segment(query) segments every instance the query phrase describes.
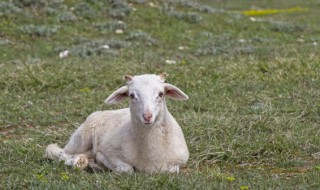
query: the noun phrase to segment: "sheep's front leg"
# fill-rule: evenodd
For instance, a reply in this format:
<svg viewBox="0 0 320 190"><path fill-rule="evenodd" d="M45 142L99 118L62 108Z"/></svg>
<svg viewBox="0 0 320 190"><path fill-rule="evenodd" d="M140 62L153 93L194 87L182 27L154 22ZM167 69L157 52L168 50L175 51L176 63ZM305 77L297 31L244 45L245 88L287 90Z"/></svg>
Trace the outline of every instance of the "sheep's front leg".
<svg viewBox="0 0 320 190"><path fill-rule="evenodd" d="M98 152L96 155L96 161L99 163L101 163L108 168L115 172L120 173L133 173L134 171L133 167L130 164L126 163L120 159L114 156L107 156L107 157L102 154L103 153Z"/></svg>
<svg viewBox="0 0 320 190"><path fill-rule="evenodd" d="M67 154L64 149L62 149L56 144L50 144L46 149L46 151L44 157L49 159L56 160L61 160L65 161L66 166L67 165L76 167L82 169L86 168L88 164L88 159L92 153L90 152L92 151L85 152L85 154Z"/></svg>

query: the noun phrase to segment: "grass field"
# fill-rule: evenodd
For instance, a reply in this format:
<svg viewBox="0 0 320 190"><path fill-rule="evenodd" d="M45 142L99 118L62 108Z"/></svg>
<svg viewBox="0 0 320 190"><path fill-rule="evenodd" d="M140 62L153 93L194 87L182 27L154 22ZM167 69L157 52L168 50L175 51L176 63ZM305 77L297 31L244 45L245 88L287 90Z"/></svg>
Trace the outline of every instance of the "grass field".
<svg viewBox="0 0 320 190"><path fill-rule="evenodd" d="M231 0L152 0L103 1L93 0L82 1L70 0L5 0L0 3L0 189L242 189L320 189L320 26L320 2L316 0L247 0L243 1ZM168 101L169 109L183 129L190 153L190 159L180 174L161 174L149 175L138 173L132 175L116 174L111 172L97 173L70 168L61 163L47 161L42 159L45 147L51 143L65 144L72 133L92 111L126 107L127 103L111 106L102 103L110 94L124 83L122 78L125 74L158 73L162 72L171 74L167 81L177 86L189 95L190 99L182 102Z"/></svg>

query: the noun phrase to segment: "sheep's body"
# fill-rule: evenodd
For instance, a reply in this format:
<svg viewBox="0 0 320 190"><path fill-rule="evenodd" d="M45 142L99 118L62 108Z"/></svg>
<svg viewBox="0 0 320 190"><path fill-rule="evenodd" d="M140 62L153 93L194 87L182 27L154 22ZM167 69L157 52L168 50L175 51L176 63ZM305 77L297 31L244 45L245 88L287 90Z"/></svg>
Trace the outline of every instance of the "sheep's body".
<svg viewBox="0 0 320 190"><path fill-rule="evenodd" d="M85 122L79 127L71 137L67 145L62 149L55 144L47 146L46 152L47 158L64 160L66 164L83 168L90 164L101 168L105 167L117 172L133 172L135 168L136 170L150 173L157 172L179 172L179 168L187 162L189 155L188 149L181 129L177 122L169 112L163 99L160 104L160 110L157 116L152 115L148 117L156 117L150 127L148 126L151 118L146 118L147 113L143 112L143 122L149 122L145 125L140 122L135 115L138 109L130 104L130 108L108 111L101 111L95 112L89 116Z"/></svg>

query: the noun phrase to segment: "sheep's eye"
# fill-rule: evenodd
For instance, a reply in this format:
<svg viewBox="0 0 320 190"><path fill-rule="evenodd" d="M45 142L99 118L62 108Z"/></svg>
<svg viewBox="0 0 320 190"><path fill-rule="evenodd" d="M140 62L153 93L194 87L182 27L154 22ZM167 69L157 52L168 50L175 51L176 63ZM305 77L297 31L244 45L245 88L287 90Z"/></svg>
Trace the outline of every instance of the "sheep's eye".
<svg viewBox="0 0 320 190"><path fill-rule="evenodd" d="M159 97L163 97L164 93L162 92L160 92L159 95Z"/></svg>
<svg viewBox="0 0 320 190"><path fill-rule="evenodd" d="M131 99L134 99L135 97L135 95L133 94L131 94L129 95Z"/></svg>

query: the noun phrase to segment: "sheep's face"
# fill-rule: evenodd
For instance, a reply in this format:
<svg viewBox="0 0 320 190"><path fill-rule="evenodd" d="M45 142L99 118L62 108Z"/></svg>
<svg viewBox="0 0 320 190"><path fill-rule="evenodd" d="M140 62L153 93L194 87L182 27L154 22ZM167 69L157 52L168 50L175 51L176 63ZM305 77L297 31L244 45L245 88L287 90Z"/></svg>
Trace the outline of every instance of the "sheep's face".
<svg viewBox="0 0 320 190"><path fill-rule="evenodd" d="M141 75L132 77L128 76L125 77L127 81L127 85L120 88L107 98L106 103L113 104L123 100L128 97L130 100L130 108L132 119L146 126L152 126L159 118L162 114L165 109L164 97L167 96L173 99L182 100L188 99L188 96L176 87L170 84L164 82L166 74L162 74L158 75Z"/></svg>

